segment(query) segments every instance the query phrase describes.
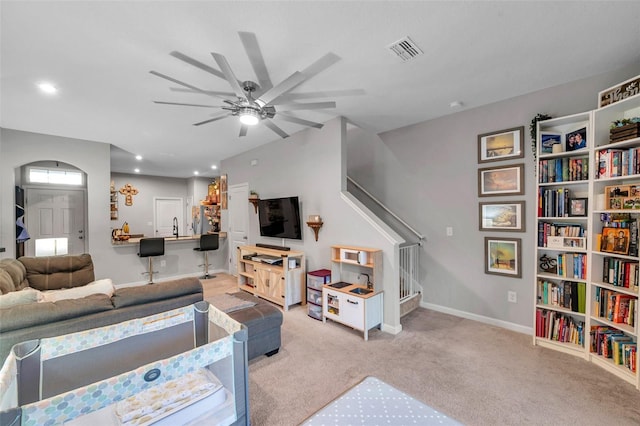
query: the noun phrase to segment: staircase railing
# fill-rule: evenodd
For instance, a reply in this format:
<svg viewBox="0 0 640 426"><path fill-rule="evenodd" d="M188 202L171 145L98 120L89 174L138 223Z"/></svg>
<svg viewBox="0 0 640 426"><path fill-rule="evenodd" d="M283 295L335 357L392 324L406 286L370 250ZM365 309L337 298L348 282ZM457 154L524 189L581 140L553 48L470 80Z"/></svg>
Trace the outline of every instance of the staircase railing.
<svg viewBox="0 0 640 426"><path fill-rule="evenodd" d="M400 245L398 266L400 287L399 290L400 303L407 301L420 293L421 289L419 278L419 270L420 248L422 245L425 237L392 211L379 200L359 184L351 178L347 177L348 181L364 194L380 208L388 214L396 221L417 238L417 242L408 242Z"/></svg>

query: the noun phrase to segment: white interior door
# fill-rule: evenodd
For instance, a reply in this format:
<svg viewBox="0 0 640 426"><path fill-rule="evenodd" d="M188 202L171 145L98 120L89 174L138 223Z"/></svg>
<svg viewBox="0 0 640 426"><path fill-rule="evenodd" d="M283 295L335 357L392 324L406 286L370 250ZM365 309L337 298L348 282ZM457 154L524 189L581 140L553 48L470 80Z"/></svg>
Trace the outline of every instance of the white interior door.
<svg viewBox="0 0 640 426"><path fill-rule="evenodd" d="M178 235L181 236L188 235L185 225L184 217L183 198L165 197L154 197L154 221L155 237L170 237L174 236L174 217L177 221L178 227Z"/></svg>
<svg viewBox="0 0 640 426"><path fill-rule="evenodd" d="M26 209L25 226L31 238L25 243L25 255L30 256L38 256L72 254L81 254L86 252L85 237L85 190L80 190L25 188L25 205Z"/></svg>
<svg viewBox="0 0 640 426"><path fill-rule="evenodd" d="M237 276L237 247L248 243L249 227L248 212L249 208L254 209L248 202L248 183L232 185L228 187L228 226L229 252L229 271L231 275Z"/></svg>

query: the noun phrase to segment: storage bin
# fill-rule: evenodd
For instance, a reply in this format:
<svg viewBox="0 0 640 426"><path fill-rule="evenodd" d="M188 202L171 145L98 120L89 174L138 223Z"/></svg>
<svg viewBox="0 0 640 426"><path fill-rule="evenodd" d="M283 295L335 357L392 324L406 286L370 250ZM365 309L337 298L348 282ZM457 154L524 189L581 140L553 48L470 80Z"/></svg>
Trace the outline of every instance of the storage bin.
<svg viewBox="0 0 640 426"><path fill-rule="evenodd" d="M308 308L308 316L315 319L320 320L322 320L322 306L320 306L312 304L307 304Z"/></svg>
<svg viewBox="0 0 640 426"><path fill-rule="evenodd" d="M322 305L322 292L311 288L307 288L307 301L314 304L318 305Z"/></svg>
<svg viewBox="0 0 640 426"><path fill-rule="evenodd" d="M311 289L322 290L322 286L327 283L331 282L331 271L327 269L322 269L314 271L307 273L307 287Z"/></svg>

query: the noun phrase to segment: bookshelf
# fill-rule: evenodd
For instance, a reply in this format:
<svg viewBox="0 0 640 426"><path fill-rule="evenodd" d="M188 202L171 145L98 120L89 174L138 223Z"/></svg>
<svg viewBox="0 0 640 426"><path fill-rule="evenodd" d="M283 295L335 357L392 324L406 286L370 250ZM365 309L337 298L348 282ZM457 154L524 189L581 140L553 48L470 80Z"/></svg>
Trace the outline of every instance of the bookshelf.
<svg viewBox="0 0 640 426"><path fill-rule="evenodd" d="M534 293L534 344L574 355L589 361L640 389L639 362L637 358L639 257L637 224L640 217L640 137L631 130L620 137L620 131L610 132L612 122L625 118L640 117L640 94L592 111L538 122L537 133L537 233ZM575 149L569 140L570 136L578 133L586 136L586 145Z"/></svg>

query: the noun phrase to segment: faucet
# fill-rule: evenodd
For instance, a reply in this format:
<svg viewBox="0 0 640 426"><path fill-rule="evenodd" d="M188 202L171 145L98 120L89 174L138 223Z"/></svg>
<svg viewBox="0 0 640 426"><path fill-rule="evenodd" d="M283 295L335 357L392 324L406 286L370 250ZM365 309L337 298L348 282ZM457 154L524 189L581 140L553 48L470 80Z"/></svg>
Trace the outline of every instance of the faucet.
<svg viewBox="0 0 640 426"><path fill-rule="evenodd" d="M173 236L177 237L175 238L177 239L179 238L178 225L178 221L177 217L174 217L173 220Z"/></svg>
<svg viewBox="0 0 640 426"><path fill-rule="evenodd" d="M364 275L367 278L366 285L368 289L373 289L373 284L370 280L370 278L369 274L365 273L361 273L360 272L359 277Z"/></svg>

